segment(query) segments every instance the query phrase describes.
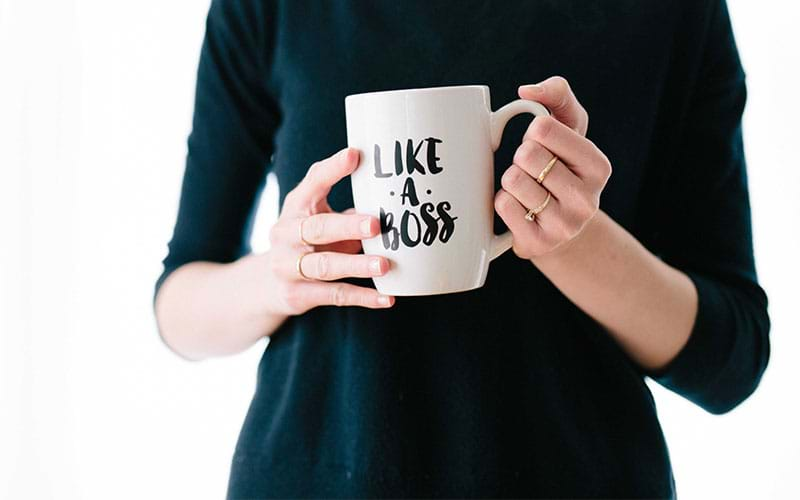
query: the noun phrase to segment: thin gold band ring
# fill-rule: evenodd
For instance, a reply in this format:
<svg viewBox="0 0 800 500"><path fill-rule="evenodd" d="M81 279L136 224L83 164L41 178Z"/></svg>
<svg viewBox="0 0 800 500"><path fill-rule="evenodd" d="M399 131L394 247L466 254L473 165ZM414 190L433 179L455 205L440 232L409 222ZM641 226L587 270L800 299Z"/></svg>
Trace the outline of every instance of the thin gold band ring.
<svg viewBox="0 0 800 500"><path fill-rule="evenodd" d="M306 246L313 247L313 244L309 243L304 237L303 232L303 224L307 218L308 217L304 217L304 218L299 219L298 230L299 235L299 239L302 244Z"/></svg>
<svg viewBox="0 0 800 500"><path fill-rule="evenodd" d="M524 219L530 222L534 221L536 216L542 212L546 207L550 201L551 197L551 193L548 191L545 199L542 204L535 208L529 209L524 217Z"/></svg>
<svg viewBox="0 0 800 500"><path fill-rule="evenodd" d="M310 281L312 279L307 276L307 274L306 276L302 270L302 262L303 258L311 252L305 252L307 253L302 253L297 257L296 264L296 269L298 276L304 280Z"/></svg>
<svg viewBox="0 0 800 500"><path fill-rule="evenodd" d="M539 175L536 181L540 184L542 184L545 178L549 173L555 165L558 160L558 157L554 155L553 157Z"/></svg>

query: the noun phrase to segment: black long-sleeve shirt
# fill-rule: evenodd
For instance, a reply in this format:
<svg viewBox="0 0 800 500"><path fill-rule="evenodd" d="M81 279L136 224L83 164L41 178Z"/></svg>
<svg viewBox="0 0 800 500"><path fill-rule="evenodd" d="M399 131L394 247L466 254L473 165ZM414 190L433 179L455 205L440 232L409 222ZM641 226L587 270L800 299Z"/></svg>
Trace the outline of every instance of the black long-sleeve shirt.
<svg viewBox="0 0 800 500"><path fill-rule="evenodd" d="M713 413L726 413L756 388L769 356L767 297L758 283L754 265L746 170L742 147L741 117L746 98L745 81L724 0L515 1L493 3L475 0L426 2L217 0L211 6L199 66L193 124L177 222L158 285L178 266L196 260L230 262L247 253L254 207L269 170L278 175L281 202L313 163L346 146L343 97L359 92L459 84L489 84L495 107L516 98L516 86L559 74L566 77L591 117L588 136L609 156L615 170L601 198L601 208L662 259L687 274L698 288L700 308L687 345L662 372L648 373L634 363L596 322L575 306L530 263L509 252L493 262L484 288L451 295L399 298L389 310L321 307L289 319L275 332L259 366L257 388L233 457L229 496L671 496L675 491L668 453L645 377L649 376ZM497 166L508 166L528 119L513 120L496 158ZM348 179L334 187L328 200L336 211L353 206Z"/></svg>

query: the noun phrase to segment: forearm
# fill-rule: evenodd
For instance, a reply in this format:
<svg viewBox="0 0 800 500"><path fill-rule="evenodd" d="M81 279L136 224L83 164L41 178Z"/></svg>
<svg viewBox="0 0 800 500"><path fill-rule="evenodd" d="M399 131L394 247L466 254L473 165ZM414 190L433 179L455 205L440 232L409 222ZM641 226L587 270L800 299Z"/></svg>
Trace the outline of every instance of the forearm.
<svg viewBox="0 0 800 500"><path fill-rule="evenodd" d="M698 307L697 291L688 276L665 263L650 252L628 232L599 209L579 236L550 253L531 259L533 263L576 305L606 329L628 354L645 369L656 370L670 362L686 343L692 330Z"/></svg>
<svg viewBox="0 0 800 500"><path fill-rule="evenodd" d="M189 359L200 359L231 354L244 350L261 338L272 333L288 316L270 313L266 305L271 303L274 287L270 287L269 254L246 256L230 264L206 262L193 262L182 266L169 275L161 287L156 298L156 315L160 333L165 343L178 354Z"/></svg>

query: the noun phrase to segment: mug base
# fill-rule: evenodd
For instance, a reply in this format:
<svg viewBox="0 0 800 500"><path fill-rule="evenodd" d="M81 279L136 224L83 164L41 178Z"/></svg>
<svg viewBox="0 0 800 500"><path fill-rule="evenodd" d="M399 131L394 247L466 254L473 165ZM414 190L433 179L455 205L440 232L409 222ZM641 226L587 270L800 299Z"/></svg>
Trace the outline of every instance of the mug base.
<svg viewBox="0 0 800 500"><path fill-rule="evenodd" d="M441 290L423 290L419 291L403 290L393 290L383 289L376 287L377 291L383 295L386 295L398 297L416 297L451 294L460 293L475 290L481 288L485 283L481 283L476 285L472 285L467 287Z"/></svg>

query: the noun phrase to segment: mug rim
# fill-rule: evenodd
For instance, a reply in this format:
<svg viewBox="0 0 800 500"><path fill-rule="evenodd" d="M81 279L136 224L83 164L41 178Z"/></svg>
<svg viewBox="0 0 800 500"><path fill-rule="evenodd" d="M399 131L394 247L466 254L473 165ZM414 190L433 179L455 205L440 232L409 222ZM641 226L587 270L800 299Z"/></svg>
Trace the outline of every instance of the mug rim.
<svg viewBox="0 0 800 500"><path fill-rule="evenodd" d="M383 96L395 94L417 93L424 92L449 91L455 90L478 89L488 93L490 89L488 85L482 84L470 84L466 85L460 85L438 86L403 89L393 89L378 91L357 93L346 96L344 100L348 100L352 98L368 96Z"/></svg>

